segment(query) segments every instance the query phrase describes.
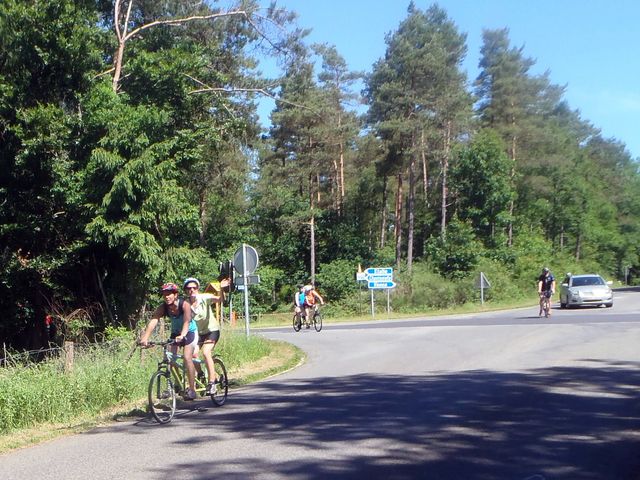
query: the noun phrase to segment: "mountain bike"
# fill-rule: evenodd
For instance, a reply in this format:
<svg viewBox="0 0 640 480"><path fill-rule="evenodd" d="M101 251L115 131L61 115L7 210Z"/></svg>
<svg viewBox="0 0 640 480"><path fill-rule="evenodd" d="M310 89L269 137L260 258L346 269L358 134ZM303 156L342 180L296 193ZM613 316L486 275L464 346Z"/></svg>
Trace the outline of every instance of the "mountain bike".
<svg viewBox="0 0 640 480"><path fill-rule="evenodd" d="M178 395L185 395L187 388L187 374L183 354L173 354L168 348L174 341L169 340L160 342L149 342L147 346L163 346L163 357L158 363L158 367L151 377L148 390L148 403L150 412L156 421L162 424L170 422L175 414ZM215 406L222 406L226 402L228 391L228 378L226 368L221 358L214 354L214 366L217 379L214 387L209 395ZM198 396L205 396L208 383L208 375L205 363L197 357L192 360L196 366L195 391Z"/></svg>

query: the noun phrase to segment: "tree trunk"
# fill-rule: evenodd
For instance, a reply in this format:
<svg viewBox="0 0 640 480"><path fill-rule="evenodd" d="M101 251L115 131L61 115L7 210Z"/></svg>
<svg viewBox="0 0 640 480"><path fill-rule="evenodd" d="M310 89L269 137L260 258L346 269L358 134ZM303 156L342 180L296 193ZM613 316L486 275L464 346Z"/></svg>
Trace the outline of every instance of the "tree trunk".
<svg viewBox="0 0 640 480"><path fill-rule="evenodd" d="M402 233L402 216L403 210L402 206L403 200L403 190L402 173L399 173L397 177L397 191L396 195L395 218L395 240L396 262L396 266L399 270L401 259Z"/></svg>
<svg viewBox="0 0 640 480"><path fill-rule="evenodd" d="M310 231L310 249L311 247L310 256L311 284L315 286L315 267L316 269L315 260L315 229L314 218L313 207L311 208Z"/></svg>
<svg viewBox="0 0 640 480"><path fill-rule="evenodd" d="M424 137L424 128L421 131L421 150L420 148L421 154L422 168L423 186L424 202L428 207L428 169L426 153L426 147Z"/></svg>
<svg viewBox="0 0 640 480"><path fill-rule="evenodd" d="M341 216L345 199L344 166L344 145L341 141L339 147L340 148L339 179L340 195L338 212Z"/></svg>
<svg viewBox="0 0 640 480"><path fill-rule="evenodd" d="M124 19L121 24L120 19L121 14L120 9L123 0L116 0L114 3L114 23L116 32L116 36L118 40L118 47L114 59L114 72L112 82L112 90L117 93L122 72L123 57L127 39L127 30L129 23L133 0L129 1ZM122 30L119 29L122 24Z"/></svg>
<svg viewBox="0 0 640 480"><path fill-rule="evenodd" d="M310 192L309 190L310 198L310 223L309 221L310 229L310 281L311 285L315 285L315 267L316 269L315 260L315 229L314 206L314 202L313 181L311 176L309 180Z"/></svg>
<svg viewBox="0 0 640 480"><path fill-rule="evenodd" d="M386 241L387 215L387 196L388 178L385 172L383 180L382 204L381 215L381 221L380 242L379 247L384 248Z"/></svg>
<svg viewBox="0 0 640 480"><path fill-rule="evenodd" d="M448 121L446 125L445 140L444 151L442 159L442 189L441 212L441 237L444 239L446 235L447 209L448 185L448 173L450 152L451 134L451 121Z"/></svg>
<svg viewBox="0 0 640 480"><path fill-rule="evenodd" d="M333 169L333 180L331 183L331 192L333 200L333 204L334 208L339 216L341 216L341 210L340 187L340 178L339 167L338 163L335 158L332 159Z"/></svg>
<svg viewBox="0 0 640 480"><path fill-rule="evenodd" d="M510 200L509 212L508 235L508 246L512 248L513 242L513 217L515 205L514 199ZM511 156L512 161L511 182L513 188L513 184L514 186L516 172L515 168L516 156L516 151L517 137L512 135Z"/></svg>
<svg viewBox="0 0 640 480"><path fill-rule="evenodd" d="M206 196L204 192L201 192L199 196L199 217L200 221L199 230L199 245L204 248L205 246L205 235L207 219Z"/></svg>
<svg viewBox="0 0 640 480"><path fill-rule="evenodd" d="M415 208L415 177L414 173L416 152L415 145L415 141L413 141L413 146L409 166L409 184L408 207L408 225L407 248L407 271L411 275L413 254L414 230Z"/></svg>

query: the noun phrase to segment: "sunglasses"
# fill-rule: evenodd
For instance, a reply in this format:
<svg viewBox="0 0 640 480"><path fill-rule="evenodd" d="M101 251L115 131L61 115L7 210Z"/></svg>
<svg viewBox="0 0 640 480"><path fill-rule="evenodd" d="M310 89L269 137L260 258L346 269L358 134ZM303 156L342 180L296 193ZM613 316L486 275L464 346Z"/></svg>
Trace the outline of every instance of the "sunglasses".
<svg viewBox="0 0 640 480"><path fill-rule="evenodd" d="M196 290L199 288L196 286L188 286L184 287L184 290Z"/></svg>

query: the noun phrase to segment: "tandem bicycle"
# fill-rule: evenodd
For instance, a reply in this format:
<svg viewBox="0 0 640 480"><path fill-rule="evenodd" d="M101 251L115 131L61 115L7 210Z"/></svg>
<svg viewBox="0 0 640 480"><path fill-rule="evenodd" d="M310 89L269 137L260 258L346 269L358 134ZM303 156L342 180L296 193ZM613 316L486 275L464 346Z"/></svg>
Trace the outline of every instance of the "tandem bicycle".
<svg viewBox="0 0 640 480"><path fill-rule="evenodd" d="M151 377L148 389L148 403L150 412L156 421L162 424L170 422L175 414L178 395L184 395L187 389L187 374L183 354L174 354L167 348L175 342L168 340L159 342L148 342L147 347L158 346L163 346L163 357L158 363L158 367ZM216 375L216 382L209 395L215 406L222 406L226 402L228 391L228 381L227 370L220 356L214 354L213 358ZM208 382L208 373L204 361L194 357L193 361L196 366L195 393L200 396L205 396Z"/></svg>
<svg viewBox="0 0 640 480"><path fill-rule="evenodd" d="M308 320L306 315L303 310L298 313L294 313L293 320L293 329L297 332L301 330L304 324L309 329L312 323L316 332L320 332L322 328L322 315L317 304L313 306L312 320Z"/></svg>

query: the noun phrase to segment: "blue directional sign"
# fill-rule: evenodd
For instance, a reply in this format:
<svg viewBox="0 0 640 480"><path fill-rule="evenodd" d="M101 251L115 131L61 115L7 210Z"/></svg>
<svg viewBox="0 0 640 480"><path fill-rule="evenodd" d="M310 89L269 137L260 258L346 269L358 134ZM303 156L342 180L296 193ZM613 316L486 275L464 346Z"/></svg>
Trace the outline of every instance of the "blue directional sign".
<svg viewBox="0 0 640 480"><path fill-rule="evenodd" d="M383 268L369 268L364 272L366 276L366 280L368 284L368 289L386 289L393 288L397 285L393 281L393 268L389 267L385 267Z"/></svg>
<svg viewBox="0 0 640 480"><path fill-rule="evenodd" d="M364 272L369 276L392 276L393 272L393 268L389 267L384 267L386 268L369 268Z"/></svg>
<svg viewBox="0 0 640 480"><path fill-rule="evenodd" d="M368 288L371 289L386 289L393 288L396 286L395 282L391 281L369 281L368 284Z"/></svg>

